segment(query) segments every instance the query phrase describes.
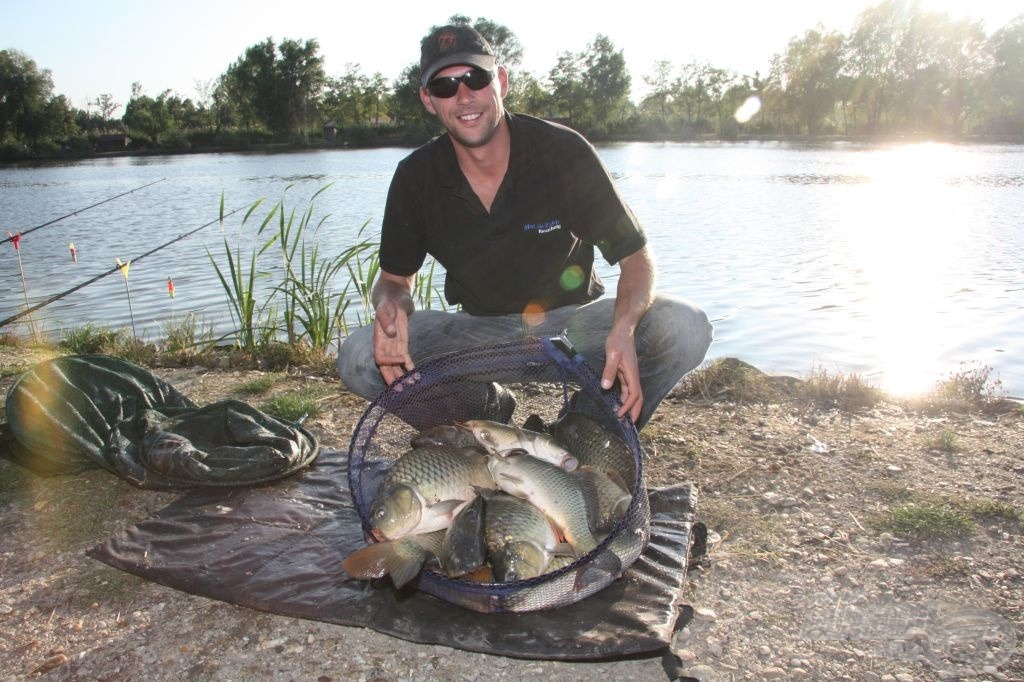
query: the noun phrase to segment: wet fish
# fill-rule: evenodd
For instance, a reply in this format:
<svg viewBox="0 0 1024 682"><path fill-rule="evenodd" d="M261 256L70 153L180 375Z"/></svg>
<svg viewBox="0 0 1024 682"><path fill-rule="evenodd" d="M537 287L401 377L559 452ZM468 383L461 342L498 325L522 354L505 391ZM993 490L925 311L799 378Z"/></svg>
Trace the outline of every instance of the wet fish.
<svg viewBox="0 0 1024 682"><path fill-rule="evenodd" d="M389 575L396 588L400 588L417 576L425 562L432 556L437 556L442 553L441 549L445 534L444 529L429 533L405 536L399 539L370 544L351 553L342 563L342 567L350 576L361 579L373 579Z"/></svg>
<svg viewBox="0 0 1024 682"><path fill-rule="evenodd" d="M484 498L478 495L453 518L445 534L438 558L444 571L451 577L459 577L475 571L483 566L487 560L487 553L485 537L484 506Z"/></svg>
<svg viewBox="0 0 1024 682"><path fill-rule="evenodd" d="M380 540L393 540L404 536L426 533L448 527L453 517L476 496L476 488L495 489L496 485L488 469L486 456L476 449L429 446L410 450L398 458L382 482L377 496L370 507L370 523L374 536Z"/></svg>
<svg viewBox="0 0 1024 682"><path fill-rule="evenodd" d="M571 552L570 548L560 543L558 537L547 516L530 502L509 495L494 494L487 496L485 506L485 537L494 580L498 582L509 582L529 579L545 573L552 558L559 553Z"/></svg>
<svg viewBox="0 0 1024 682"><path fill-rule="evenodd" d="M585 465L572 474L577 477L583 487L588 505L591 528L597 536L602 536L610 532L627 511L632 500L632 495L620 484L603 472Z"/></svg>
<svg viewBox="0 0 1024 682"><path fill-rule="evenodd" d="M587 466L607 474L631 493L635 490L636 467L634 456L628 445L617 435L610 433L597 422L581 413L570 411L557 420L548 425L548 429L558 443L573 453L578 460L580 466Z"/></svg>
<svg viewBox="0 0 1024 682"><path fill-rule="evenodd" d="M534 457L555 465L566 471L572 471L577 468L578 462L571 452L546 434L488 420L469 420L461 425L472 433L479 444L490 454L501 455L512 450L521 449Z"/></svg>
<svg viewBox="0 0 1024 682"><path fill-rule="evenodd" d="M489 457L488 464L493 479L501 489L512 495L529 501L547 515L555 524L578 556L591 551L597 543L590 529L587 500L581 482L571 474L552 464L528 455L524 450L513 450L501 456Z"/></svg>
<svg viewBox="0 0 1024 682"><path fill-rule="evenodd" d="M462 448L467 447L478 447L477 440L470 431L455 425L446 425L442 424L419 432L410 440L413 448L432 446L445 446Z"/></svg>

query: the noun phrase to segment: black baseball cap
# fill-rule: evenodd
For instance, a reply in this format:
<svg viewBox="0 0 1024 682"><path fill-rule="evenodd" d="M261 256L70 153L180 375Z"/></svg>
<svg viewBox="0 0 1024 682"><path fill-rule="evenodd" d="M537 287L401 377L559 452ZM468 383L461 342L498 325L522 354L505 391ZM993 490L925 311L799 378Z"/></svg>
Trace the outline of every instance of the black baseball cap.
<svg viewBox="0 0 1024 682"><path fill-rule="evenodd" d="M473 27L448 25L435 30L421 41L421 83L424 87L439 71L450 66L463 64L477 67L487 70L492 70L496 62L493 50L487 41Z"/></svg>

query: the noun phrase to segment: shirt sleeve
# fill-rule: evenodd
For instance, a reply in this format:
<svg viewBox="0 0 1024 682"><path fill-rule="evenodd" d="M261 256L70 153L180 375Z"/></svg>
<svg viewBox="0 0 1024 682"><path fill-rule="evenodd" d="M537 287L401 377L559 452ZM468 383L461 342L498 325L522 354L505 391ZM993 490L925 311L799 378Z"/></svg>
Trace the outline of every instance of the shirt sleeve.
<svg viewBox="0 0 1024 682"><path fill-rule="evenodd" d="M621 196L610 174L593 146L580 136L574 143L575 148L569 158L574 159L568 180L574 205L574 220L570 228L580 239L597 247L606 261L612 265L641 249L647 242L646 236L636 217Z"/></svg>
<svg viewBox="0 0 1024 682"><path fill-rule="evenodd" d="M406 163L402 162L398 165L389 187L382 224L379 253L380 266L384 271L401 276L408 276L416 273L423 264L426 257L426 251L423 223L416 217L421 214L417 207L419 199Z"/></svg>

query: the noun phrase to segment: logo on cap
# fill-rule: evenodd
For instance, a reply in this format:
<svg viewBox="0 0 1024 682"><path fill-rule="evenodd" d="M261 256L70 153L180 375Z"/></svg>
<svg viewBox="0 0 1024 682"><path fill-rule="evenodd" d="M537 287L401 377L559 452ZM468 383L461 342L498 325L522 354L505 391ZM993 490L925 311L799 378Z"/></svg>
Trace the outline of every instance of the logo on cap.
<svg viewBox="0 0 1024 682"><path fill-rule="evenodd" d="M440 51L447 51L452 49L456 46L457 40L457 35L453 32L444 32L438 36L438 46Z"/></svg>

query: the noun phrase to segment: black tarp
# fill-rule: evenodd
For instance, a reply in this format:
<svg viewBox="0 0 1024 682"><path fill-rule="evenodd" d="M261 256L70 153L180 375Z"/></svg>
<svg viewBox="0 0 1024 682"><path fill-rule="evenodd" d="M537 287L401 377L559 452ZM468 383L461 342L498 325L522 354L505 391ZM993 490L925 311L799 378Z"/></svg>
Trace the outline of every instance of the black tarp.
<svg viewBox="0 0 1024 682"><path fill-rule="evenodd" d="M662 651L670 642L683 605L687 563L696 506L696 490L690 483L649 491L652 515L650 545L624 576L593 596L561 609L523 613L480 614L442 601L415 589L415 582L397 592L387 578L371 582L351 578L340 569L343 558L366 543L346 480L347 453L325 450L312 467L272 486L194 490L152 516L89 550L89 555L112 566L186 592L281 615L368 628L406 640L466 650L524 658L571 660L613 658Z"/></svg>

